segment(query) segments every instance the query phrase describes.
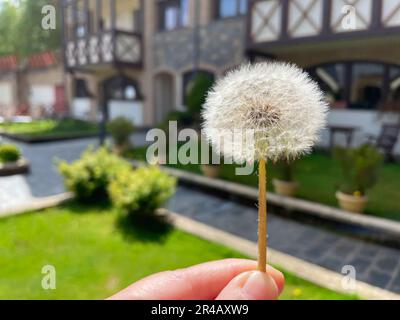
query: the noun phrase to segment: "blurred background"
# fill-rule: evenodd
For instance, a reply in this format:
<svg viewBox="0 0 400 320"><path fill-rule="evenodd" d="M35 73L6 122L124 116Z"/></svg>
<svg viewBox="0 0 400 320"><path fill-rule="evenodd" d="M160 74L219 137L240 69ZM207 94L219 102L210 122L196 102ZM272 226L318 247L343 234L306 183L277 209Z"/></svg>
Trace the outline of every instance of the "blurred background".
<svg viewBox="0 0 400 320"><path fill-rule="evenodd" d="M327 126L313 154L292 163L268 164L271 177L268 187L272 191L271 248L341 275L343 266L353 266L359 280L383 291L382 296L400 293L400 193L400 142L400 0L58 0L0 0L0 219L0 243L6 250L3 263L11 266L0 271L0 298L102 298L136 279L153 272L222 257L249 255L202 241L192 235L157 226L148 233L118 220L121 211L129 211L128 206L113 198L118 198L118 185L112 188L114 196L107 195L107 185L102 191L111 203L68 203L51 208L59 215L25 215L13 218L13 213L30 211L46 201L58 204L70 190L78 200L88 194L98 200L92 186L115 178L107 175L116 157L135 166L146 158L146 131L155 127L168 130L168 120L177 121L180 129L189 127L199 131L201 109L206 94L215 81L242 64L276 60L294 63L305 69L323 90L330 107ZM216 181L223 180L253 188L257 186L257 176L236 176L235 165L185 165L177 163L161 169L179 169L182 174L171 171L169 175L178 177L178 186L167 205L170 210L251 241L256 241L256 218L255 199L237 189L218 187ZM329 292L288 272L288 288L284 298L363 298L359 291L348 293L343 288ZM64 293L43 291L40 285L40 266L51 262L53 253L60 269L66 270L60 281L72 283ZM176 244L181 237L196 243L203 254L194 252L186 260L181 258L187 248ZM131 273L124 256L130 250L129 261L157 261ZM91 173L93 163L105 172L100 182ZM20 271L29 260L36 269ZM163 260L159 258L157 249L171 254ZM80 155L91 145L95 146L86 157ZM107 145L108 151L94 151L99 145ZM66 170L72 161L84 161L76 166ZM129 237L115 236L114 227ZM97 215L95 211L113 211L110 215ZM76 296L83 284L89 290ZM100 256L98 272L92 273ZM198 175L208 180L198 183ZM60 160L68 161L61 170ZM316 281L322 287L332 287Z"/></svg>

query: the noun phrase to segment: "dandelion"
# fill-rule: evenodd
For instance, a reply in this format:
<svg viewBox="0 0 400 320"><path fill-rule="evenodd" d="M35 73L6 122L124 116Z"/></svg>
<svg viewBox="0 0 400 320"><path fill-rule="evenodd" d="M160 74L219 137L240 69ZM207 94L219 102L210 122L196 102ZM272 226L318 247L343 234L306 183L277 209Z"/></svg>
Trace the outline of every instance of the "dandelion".
<svg viewBox="0 0 400 320"><path fill-rule="evenodd" d="M259 270L265 271L267 238L266 215L266 161L270 160L274 162L280 159L292 159L310 151L318 138L320 130L324 127L328 108L324 100L324 96L316 83L310 78L308 74L293 64L276 62L272 63L261 63L253 65L244 65L231 72L224 78L218 81L208 95L203 110L202 116L204 120L203 131L206 137L218 152L240 163L259 161ZM254 134L251 144L246 133L232 137L236 131L250 131Z"/></svg>

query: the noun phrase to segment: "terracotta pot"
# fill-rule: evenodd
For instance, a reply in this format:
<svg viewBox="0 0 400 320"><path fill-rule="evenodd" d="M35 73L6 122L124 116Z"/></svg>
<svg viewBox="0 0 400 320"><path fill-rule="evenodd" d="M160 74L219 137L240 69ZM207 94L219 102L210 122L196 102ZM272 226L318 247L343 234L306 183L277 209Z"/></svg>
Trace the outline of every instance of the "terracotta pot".
<svg viewBox="0 0 400 320"><path fill-rule="evenodd" d="M203 173L206 177L212 178L216 178L219 176L220 170L220 165L203 165L205 164L201 165L201 169Z"/></svg>
<svg viewBox="0 0 400 320"><path fill-rule="evenodd" d="M273 183L276 193L280 195L290 197L294 197L296 194L299 188L299 183L297 182L284 181L276 179L273 179Z"/></svg>
<svg viewBox="0 0 400 320"><path fill-rule="evenodd" d="M338 191L336 194L336 198L338 199L339 205L342 209L348 211L356 213L363 213L367 204L368 200L369 199L365 196L358 197L351 195L346 194L342 192Z"/></svg>

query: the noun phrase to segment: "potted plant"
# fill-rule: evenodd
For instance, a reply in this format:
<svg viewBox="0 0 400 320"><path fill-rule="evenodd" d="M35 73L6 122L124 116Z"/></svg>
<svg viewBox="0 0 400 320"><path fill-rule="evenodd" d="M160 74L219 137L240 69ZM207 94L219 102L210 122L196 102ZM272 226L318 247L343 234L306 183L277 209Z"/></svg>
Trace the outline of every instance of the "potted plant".
<svg viewBox="0 0 400 320"><path fill-rule="evenodd" d="M363 145L356 148L348 149L341 147L336 147L334 151L334 157L339 164L342 172L342 180L339 186L339 189L336 194L340 207L345 210L357 213L363 213L368 201L366 191L374 186L377 182L379 169L383 161L383 157L374 146L367 145Z"/></svg>
<svg viewBox="0 0 400 320"><path fill-rule="evenodd" d="M276 172L275 177L273 180L273 184L276 192L280 195L291 197L295 196L297 192L299 187L299 183L294 179L294 165L293 161L288 161L284 160L278 162L275 167L276 167Z"/></svg>
<svg viewBox="0 0 400 320"><path fill-rule="evenodd" d="M2 144L0 147L0 176L4 176L16 174L20 174L28 172L29 168L29 164L22 156L21 152L17 146L10 144Z"/></svg>
<svg viewBox="0 0 400 320"><path fill-rule="evenodd" d="M130 120L126 118L122 117L117 117L108 124L108 129L113 139L115 146L115 153L119 155L123 155L131 146L130 139L131 134L134 132L134 126Z"/></svg>
<svg viewBox="0 0 400 320"><path fill-rule="evenodd" d="M208 154L208 163L202 163L200 167L203 174L207 177L212 178L216 178L219 176L221 167L220 163L216 164L213 163L213 159L214 159L216 155L212 148L207 142L203 141L202 143L206 143L205 148L207 150Z"/></svg>

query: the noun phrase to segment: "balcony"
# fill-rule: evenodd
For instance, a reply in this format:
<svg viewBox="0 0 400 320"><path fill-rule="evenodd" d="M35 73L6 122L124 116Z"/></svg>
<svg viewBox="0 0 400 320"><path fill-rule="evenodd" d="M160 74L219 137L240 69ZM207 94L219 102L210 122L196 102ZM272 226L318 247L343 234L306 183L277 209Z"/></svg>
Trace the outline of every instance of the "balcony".
<svg viewBox="0 0 400 320"><path fill-rule="evenodd" d="M99 66L107 64L120 65L124 65L134 67L142 67L142 36L136 33L116 30L112 31L106 31L95 34L90 34L86 37L68 41L65 44L65 60L67 68L73 69Z"/></svg>
<svg viewBox="0 0 400 320"><path fill-rule="evenodd" d="M394 35L400 31L400 0L252 0L248 14L247 42L249 49L286 45L309 42L358 38L371 36Z"/></svg>
<svg viewBox="0 0 400 320"><path fill-rule="evenodd" d="M86 69L93 70L109 66L119 66L135 68L141 68L143 61L143 41L142 34L143 10L142 1L136 0L129 1L109 0L61 0L62 24L62 33L64 53L64 58L67 69Z"/></svg>

